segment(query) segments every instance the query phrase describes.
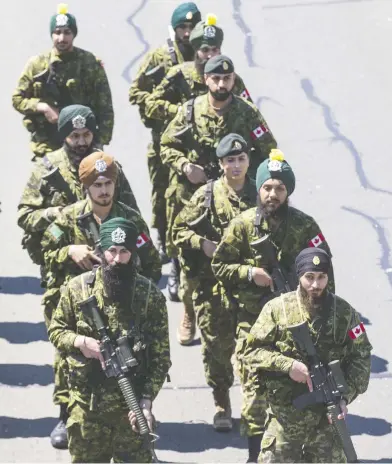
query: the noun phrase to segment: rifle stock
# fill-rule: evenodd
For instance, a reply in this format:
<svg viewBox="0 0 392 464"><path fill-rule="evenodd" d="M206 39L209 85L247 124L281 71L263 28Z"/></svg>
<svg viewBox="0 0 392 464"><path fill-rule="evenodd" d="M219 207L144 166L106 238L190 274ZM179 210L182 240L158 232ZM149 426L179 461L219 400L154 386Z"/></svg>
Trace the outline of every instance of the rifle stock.
<svg viewBox="0 0 392 464"><path fill-rule="evenodd" d="M93 216L92 210L79 216L77 219L78 226L86 231L94 242L95 252L98 256L102 255L102 250L101 250L99 230L96 222Z"/></svg>
<svg viewBox="0 0 392 464"><path fill-rule="evenodd" d="M199 235L212 241L216 242L220 242L220 237L213 227L208 217L208 209L206 209L203 214L196 219L187 223L188 227L193 230Z"/></svg>

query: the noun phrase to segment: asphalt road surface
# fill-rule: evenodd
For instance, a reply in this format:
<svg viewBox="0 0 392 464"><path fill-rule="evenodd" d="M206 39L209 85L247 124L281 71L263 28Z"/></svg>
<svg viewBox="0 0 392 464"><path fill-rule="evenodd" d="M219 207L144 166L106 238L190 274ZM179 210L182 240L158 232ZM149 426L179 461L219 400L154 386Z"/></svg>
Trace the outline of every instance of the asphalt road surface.
<svg viewBox="0 0 392 464"><path fill-rule="evenodd" d="M392 255L392 194L391 171L392 71L390 48L392 41L392 1L383 0L199 0L202 13L215 12L225 32L223 51L233 58L236 68L266 118L297 177L297 188L292 198L294 204L317 219L333 251L338 293L360 311L373 347L372 376L368 391L350 407L349 425L359 457L365 462L392 462L392 381L389 363L392 359L391 326ZM16 207L31 168L27 131L23 130L21 116L11 108L11 94L28 57L50 48L49 21L57 2L16 0L3 5L0 22L2 31L0 93L2 147L1 152L0 278L0 462L69 462L68 452L51 449L48 436L57 421L57 408L52 405L53 374L51 367L53 352L47 340L40 303L41 293L37 270L20 246L21 233L16 224ZM76 45L96 53L104 62L112 88L116 117L113 141L107 150L121 161L146 219L150 220L150 192L145 153L150 134L139 121L137 109L128 104L128 87L142 56L165 40L172 10L180 2L152 0L83 0L70 2L70 11L77 16L79 30ZM229 434L218 434L212 429L213 403L203 375L199 341L190 347L179 347L174 336L181 316L181 304L169 304L172 358L171 383L165 385L155 404L155 412L159 422L157 452L161 460L176 462L246 462L247 444L238 431L240 392L238 384L231 390L236 428Z"/></svg>

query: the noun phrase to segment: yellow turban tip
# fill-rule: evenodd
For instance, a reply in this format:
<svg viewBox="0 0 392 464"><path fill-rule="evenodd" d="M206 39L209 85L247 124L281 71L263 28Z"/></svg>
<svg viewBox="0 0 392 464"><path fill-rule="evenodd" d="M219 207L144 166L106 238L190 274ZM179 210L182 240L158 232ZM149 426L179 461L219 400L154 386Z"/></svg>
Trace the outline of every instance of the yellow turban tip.
<svg viewBox="0 0 392 464"><path fill-rule="evenodd" d="M57 14L61 14L66 15L68 12L68 5L64 3L60 3L62 4L59 4L57 10Z"/></svg>
<svg viewBox="0 0 392 464"><path fill-rule="evenodd" d="M284 155L282 151L278 149L272 149L269 156L270 160L284 161L285 159Z"/></svg>
<svg viewBox="0 0 392 464"><path fill-rule="evenodd" d="M207 13L205 24L208 26L215 26L217 22L217 16L215 14L209 13L208 15Z"/></svg>

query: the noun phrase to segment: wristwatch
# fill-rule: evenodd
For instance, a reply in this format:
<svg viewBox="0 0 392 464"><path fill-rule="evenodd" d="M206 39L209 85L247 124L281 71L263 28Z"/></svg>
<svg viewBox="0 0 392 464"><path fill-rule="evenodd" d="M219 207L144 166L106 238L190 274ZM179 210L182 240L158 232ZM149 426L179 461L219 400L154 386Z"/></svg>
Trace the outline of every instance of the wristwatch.
<svg viewBox="0 0 392 464"><path fill-rule="evenodd" d="M252 282L253 280L253 266L251 266L248 268L247 277L249 282Z"/></svg>

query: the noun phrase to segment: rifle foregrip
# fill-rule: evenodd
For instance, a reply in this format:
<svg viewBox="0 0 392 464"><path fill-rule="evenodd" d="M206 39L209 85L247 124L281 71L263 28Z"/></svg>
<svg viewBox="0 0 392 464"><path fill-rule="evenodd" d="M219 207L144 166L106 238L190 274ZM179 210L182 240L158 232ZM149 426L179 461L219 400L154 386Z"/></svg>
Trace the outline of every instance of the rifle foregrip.
<svg viewBox="0 0 392 464"><path fill-rule="evenodd" d="M354 463L358 462L357 454L355 450L344 419L338 419L338 414L340 414L339 407L336 405L331 408L328 408L328 411L331 416L333 425L341 441L342 447L347 459L347 463Z"/></svg>
<svg viewBox="0 0 392 464"><path fill-rule="evenodd" d="M136 418L139 429L142 436L149 434L149 430L148 426L147 421L140 407L130 380L126 376L117 380L128 407L132 411L136 414Z"/></svg>

